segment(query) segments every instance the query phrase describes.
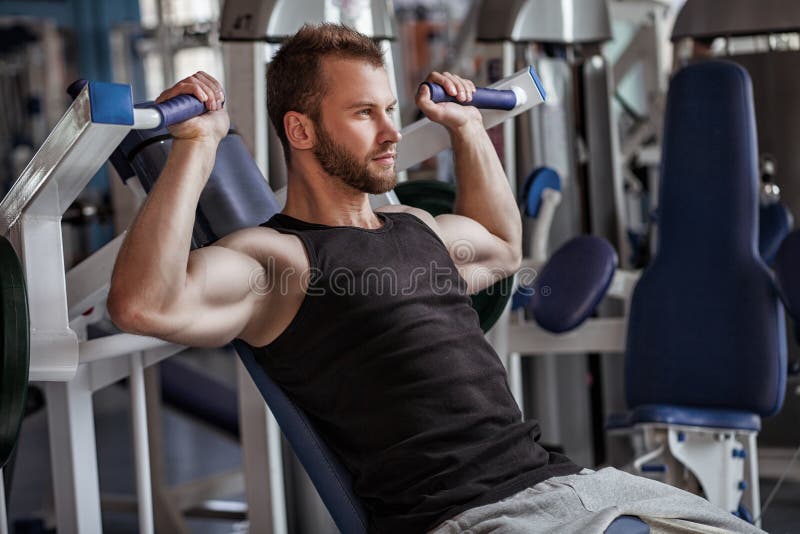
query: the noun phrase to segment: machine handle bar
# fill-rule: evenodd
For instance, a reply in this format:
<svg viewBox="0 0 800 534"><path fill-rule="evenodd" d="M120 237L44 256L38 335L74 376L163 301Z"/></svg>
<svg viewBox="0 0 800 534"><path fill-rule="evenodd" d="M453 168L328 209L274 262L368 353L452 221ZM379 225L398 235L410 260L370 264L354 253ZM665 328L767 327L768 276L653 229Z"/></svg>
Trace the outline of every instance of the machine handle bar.
<svg viewBox="0 0 800 534"><path fill-rule="evenodd" d="M162 122L158 127L165 127L179 123L202 114L206 111L205 104L194 96L186 94L182 94L157 104L148 104L142 107L149 107L158 111L162 118Z"/></svg>
<svg viewBox="0 0 800 534"><path fill-rule="evenodd" d="M135 105L136 123L134 127L138 129L158 129L179 123L202 114L206 111L205 104L192 95L183 94L157 104L150 102ZM72 83L67 90L68 94L74 99L89 81L80 79Z"/></svg>
<svg viewBox="0 0 800 534"><path fill-rule="evenodd" d="M479 108L487 109L512 110L519 104L516 91L510 90L501 90L486 88L477 88L471 101L467 102L460 102L454 97L448 94L442 86L438 84L430 82L424 82L423 85L427 85L430 91L431 99L434 103L448 102L452 102L464 105L470 105Z"/></svg>

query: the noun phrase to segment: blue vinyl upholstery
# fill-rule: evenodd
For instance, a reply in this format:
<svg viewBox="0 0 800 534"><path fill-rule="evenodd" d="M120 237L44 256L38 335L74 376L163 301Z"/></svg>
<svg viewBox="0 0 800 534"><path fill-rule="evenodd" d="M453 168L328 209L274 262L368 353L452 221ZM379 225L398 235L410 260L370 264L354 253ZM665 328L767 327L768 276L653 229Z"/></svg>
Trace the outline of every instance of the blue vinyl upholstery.
<svg viewBox="0 0 800 534"><path fill-rule="evenodd" d="M307 472L319 494L339 529L345 534L366 533L368 523L366 511L352 489L352 478L336 456L317 433L308 417L283 391L266 373L262 367L258 364L252 351L248 345L240 341L234 341L234 345L241 359L272 412L295 453Z"/></svg>
<svg viewBox="0 0 800 534"><path fill-rule="evenodd" d="M604 532L604 534L649 534L650 530L647 524L636 517L625 515L614 520Z"/></svg>
<svg viewBox="0 0 800 534"><path fill-rule="evenodd" d="M731 429L743 431L760 431L761 425L761 418L754 413L741 411L703 408L694 408L683 406L661 405L640 405L627 414L627 425L642 423L660 423L674 425L714 428Z"/></svg>
<svg viewBox="0 0 800 534"><path fill-rule="evenodd" d="M662 162L657 254L634 290L630 311L626 361L626 400L632 409L645 404L663 404L742 411L764 416L774 414L782 405L785 386L786 352L783 311L769 272L758 253L758 156L751 82L746 70L730 62L710 61L685 67L672 80L668 96Z"/></svg>
<svg viewBox="0 0 800 534"><path fill-rule="evenodd" d="M793 223L793 218L787 206L779 201L760 206L759 214L759 251L762 258L768 266L773 266L778 249L783 241L792 229Z"/></svg>
<svg viewBox="0 0 800 534"><path fill-rule="evenodd" d="M555 252L536 278L529 304L529 308L537 322L544 329L554 333L566 332L575 328L591 315L604 296L613 278L617 263L617 256L612 246L602 238L591 236L579 236L567 242Z"/></svg>

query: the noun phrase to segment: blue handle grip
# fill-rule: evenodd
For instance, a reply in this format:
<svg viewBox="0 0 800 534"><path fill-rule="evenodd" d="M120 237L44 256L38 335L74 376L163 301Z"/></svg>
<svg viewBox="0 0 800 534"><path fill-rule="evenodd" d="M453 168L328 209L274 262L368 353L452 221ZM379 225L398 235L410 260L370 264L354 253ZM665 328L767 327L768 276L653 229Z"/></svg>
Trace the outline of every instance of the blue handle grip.
<svg viewBox="0 0 800 534"><path fill-rule="evenodd" d="M161 123L155 130L179 123L202 114L206 111L205 104L192 95L183 94L158 104L150 102L142 104L138 104L133 107L140 108L152 108L157 110L160 114L162 118ZM88 82L87 80L80 79L73 82L67 89L68 94L74 99Z"/></svg>
<svg viewBox="0 0 800 534"><path fill-rule="evenodd" d="M160 103L149 106L154 108L159 111L162 117L162 123L159 127L165 127L182 122L189 119L202 114L206 111L205 104L192 95L183 94Z"/></svg>
<svg viewBox="0 0 800 534"><path fill-rule="evenodd" d="M432 101L436 103L445 102L452 102L464 105L470 105L479 108L505 110L512 110L517 104L517 98L513 91L509 90L499 90L487 88L477 88L471 101L467 102L460 102L454 97L448 94L441 85L430 82L424 82L428 87L430 91Z"/></svg>

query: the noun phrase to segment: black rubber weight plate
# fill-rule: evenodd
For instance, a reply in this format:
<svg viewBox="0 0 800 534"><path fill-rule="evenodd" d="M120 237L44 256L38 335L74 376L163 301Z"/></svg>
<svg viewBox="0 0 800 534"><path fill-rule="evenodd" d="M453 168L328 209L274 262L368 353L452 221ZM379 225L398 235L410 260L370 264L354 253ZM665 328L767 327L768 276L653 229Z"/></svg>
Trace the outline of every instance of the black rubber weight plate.
<svg viewBox="0 0 800 534"><path fill-rule="evenodd" d="M0 235L0 322L2 326L0 347L2 351L0 357L0 469L5 465L12 453L16 443L25 409L28 383L29 365L29 335L30 331L27 296L22 268L19 260L10 242Z"/></svg>
<svg viewBox="0 0 800 534"><path fill-rule="evenodd" d="M400 183L396 186L394 190L402 204L422 209L434 216L443 214L452 213L455 200L455 185L439 181L417 180ZM513 286L513 277L509 277L495 283L494 285L471 297L473 307L478 313L481 327L484 332L488 331L500 317L510 297Z"/></svg>

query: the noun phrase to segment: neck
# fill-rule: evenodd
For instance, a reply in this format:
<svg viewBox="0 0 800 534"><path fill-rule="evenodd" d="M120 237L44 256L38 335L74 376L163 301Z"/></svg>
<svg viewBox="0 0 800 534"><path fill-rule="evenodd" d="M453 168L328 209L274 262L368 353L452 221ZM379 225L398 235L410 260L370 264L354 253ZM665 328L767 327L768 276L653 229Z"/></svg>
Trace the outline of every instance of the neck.
<svg viewBox="0 0 800 534"><path fill-rule="evenodd" d="M328 175L315 160L310 163L294 157L288 169L287 200L282 213L304 221L331 226L353 226L372 229L379 228L382 224L371 208L367 194L356 190L342 183L340 179Z"/></svg>

